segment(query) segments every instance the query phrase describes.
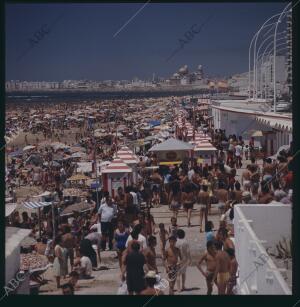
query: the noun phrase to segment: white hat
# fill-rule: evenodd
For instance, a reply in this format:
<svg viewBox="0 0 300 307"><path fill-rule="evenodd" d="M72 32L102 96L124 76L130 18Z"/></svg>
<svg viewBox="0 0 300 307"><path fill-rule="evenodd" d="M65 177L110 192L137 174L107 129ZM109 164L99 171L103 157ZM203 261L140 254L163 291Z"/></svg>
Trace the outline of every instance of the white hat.
<svg viewBox="0 0 300 307"><path fill-rule="evenodd" d="M145 277L146 278L156 278L156 272L154 271L148 271Z"/></svg>
<svg viewBox="0 0 300 307"><path fill-rule="evenodd" d="M250 192L246 191L245 190L242 194L243 199L244 198L251 197L251 196Z"/></svg>

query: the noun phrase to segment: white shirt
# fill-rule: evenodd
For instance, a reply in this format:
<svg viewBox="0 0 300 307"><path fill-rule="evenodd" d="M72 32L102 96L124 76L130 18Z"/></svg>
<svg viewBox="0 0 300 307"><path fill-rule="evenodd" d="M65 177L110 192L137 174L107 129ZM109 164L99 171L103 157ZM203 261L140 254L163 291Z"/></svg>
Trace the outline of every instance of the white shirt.
<svg viewBox="0 0 300 307"><path fill-rule="evenodd" d="M188 178L191 182L193 176L195 173L193 169L192 169L188 171Z"/></svg>
<svg viewBox="0 0 300 307"><path fill-rule="evenodd" d="M114 211L115 211L113 207L112 206L108 206L107 203L104 203L103 205L102 203L98 211L98 214L101 214L101 222L111 222L114 216Z"/></svg>
<svg viewBox="0 0 300 307"><path fill-rule="evenodd" d="M86 256L82 256L80 260L81 266L81 268L84 268L83 274L89 276L92 274L92 264L90 259Z"/></svg>
<svg viewBox="0 0 300 307"><path fill-rule="evenodd" d="M137 194L134 192L130 192L131 196L132 194L133 199L133 203L134 205L138 205L138 201Z"/></svg>
<svg viewBox="0 0 300 307"><path fill-rule="evenodd" d="M137 240L140 244L140 250L145 249L147 248L147 244L146 239L143 235L139 234L138 236L138 240ZM132 236L130 234L127 240L125 245L127 249L128 246L128 243L133 240Z"/></svg>
<svg viewBox="0 0 300 307"><path fill-rule="evenodd" d="M241 145L237 145L235 148L235 154L236 156L240 156L242 152L242 146Z"/></svg>
<svg viewBox="0 0 300 307"><path fill-rule="evenodd" d="M185 238L181 239L177 238L176 245L177 248L179 248L181 253L182 259L183 262L186 263L190 260L191 260L191 256L190 251L189 244Z"/></svg>

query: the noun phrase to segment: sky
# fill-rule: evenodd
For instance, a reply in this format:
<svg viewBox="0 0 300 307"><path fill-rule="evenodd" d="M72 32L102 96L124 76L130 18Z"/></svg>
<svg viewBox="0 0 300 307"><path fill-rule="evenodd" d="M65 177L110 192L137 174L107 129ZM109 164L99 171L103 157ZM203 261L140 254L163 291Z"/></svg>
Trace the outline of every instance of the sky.
<svg viewBox="0 0 300 307"><path fill-rule="evenodd" d="M142 79L152 79L153 73L157 76L167 78L184 65L188 65L190 71L195 70L201 63L205 75L220 77L248 71L248 55L249 45L253 35L264 21L284 8L286 3L147 3L142 10L144 3L76 4L7 4L5 25L6 37L6 80L50 81L75 80L85 79L90 80L131 80L136 77ZM192 29L198 31L188 41L184 34ZM169 58L177 49L178 51L174 56Z"/></svg>

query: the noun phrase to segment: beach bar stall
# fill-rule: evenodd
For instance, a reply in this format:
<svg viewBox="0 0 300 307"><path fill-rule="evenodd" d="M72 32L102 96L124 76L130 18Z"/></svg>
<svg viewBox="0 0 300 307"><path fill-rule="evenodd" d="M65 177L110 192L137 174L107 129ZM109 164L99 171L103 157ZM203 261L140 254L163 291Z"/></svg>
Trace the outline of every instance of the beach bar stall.
<svg viewBox="0 0 300 307"><path fill-rule="evenodd" d="M117 195L117 191L119 187L122 187L123 189L127 186L133 184L132 171L133 173L132 168L127 165L123 160L115 158L109 165L108 165L103 169L101 170L102 180L104 190L109 192L112 197L114 197Z"/></svg>
<svg viewBox="0 0 300 307"><path fill-rule="evenodd" d="M203 166L207 165L210 166L214 164L216 159L216 155L215 154L217 150L210 142L206 141L201 141L196 144L194 148L194 156L197 160L197 164L202 164Z"/></svg>
<svg viewBox="0 0 300 307"><path fill-rule="evenodd" d="M137 183L138 171L137 172L138 159L135 155L128 152L129 153L123 153L120 151L119 150L116 154L116 158L120 159L129 166L132 170L132 175L133 183L135 184Z"/></svg>
<svg viewBox="0 0 300 307"><path fill-rule="evenodd" d="M193 150L194 146L190 144L173 138L169 138L169 139L159 144L153 146L150 150L152 152L156 154L157 158L158 161L160 165L173 164L180 164L186 158L192 158L193 156Z"/></svg>

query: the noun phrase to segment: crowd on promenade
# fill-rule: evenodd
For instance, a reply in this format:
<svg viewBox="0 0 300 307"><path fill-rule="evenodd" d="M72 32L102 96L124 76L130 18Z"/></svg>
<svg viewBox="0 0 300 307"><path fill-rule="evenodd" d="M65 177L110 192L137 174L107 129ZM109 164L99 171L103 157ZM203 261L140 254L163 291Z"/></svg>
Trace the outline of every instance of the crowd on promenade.
<svg viewBox="0 0 300 307"><path fill-rule="evenodd" d="M194 208L199 208L199 233L205 232L207 251L198 257L197 266L207 285L207 295L211 294L215 285L220 295L225 294L231 295L235 293L238 273L238 264L235 257L234 232L234 205L239 204L267 204L279 202L286 204L292 204L292 185L293 177L290 165L293 157L292 150L281 151L276 159L258 156L253 137L246 146L242 136L226 135L226 131L210 129L208 132L212 139L212 144L217 148L216 161L213 165L203 165L192 159L187 159L179 165L170 166L158 166L156 155L149 152L139 156L137 184L125 188L120 187L113 198L108 191L101 189L97 195L88 189L84 190L84 203L91 205L89 211L64 216L60 214L67 205L53 211L50 207L44 207L39 218L34 214L31 218L26 211L20 213L16 210L7 220L7 226L31 229L31 235L37 242L22 252L27 253L33 252L45 256L52 264L57 288L62 288L63 294L74 294L79 279L93 279L93 271L105 269L101 264L101 254L106 250L115 251L120 270L120 279L123 283L120 292L131 294L151 295L172 294L176 291L184 291L187 277L187 267L193 265L190 250L190 243L185 237L191 226L191 218ZM57 151L45 149L39 150L47 165L40 168L33 168L26 173L22 172L22 162L12 158L7 176L7 184L14 182L16 186L29 184L39 186L45 191L56 192L58 202L63 203L64 190L70 187L68 180L74 170L66 155L66 151L62 149L63 162L56 168L52 167ZM112 159L116 149L111 143L109 151L95 153L94 139L89 133L81 144L86 149L87 155L102 154L102 158ZM170 211L170 227L155 221L151 209L159 206L167 206ZM186 227L177 225L178 214L183 209L186 215ZM219 225L214 225L210 219L213 209L217 209L220 217ZM168 282L168 294L165 288L157 286L164 273ZM161 272L157 264L157 259L160 254L166 272ZM34 280L41 285L45 282L36 275ZM13 184L9 196L15 198ZM150 166L155 166L154 170L148 171Z"/></svg>

